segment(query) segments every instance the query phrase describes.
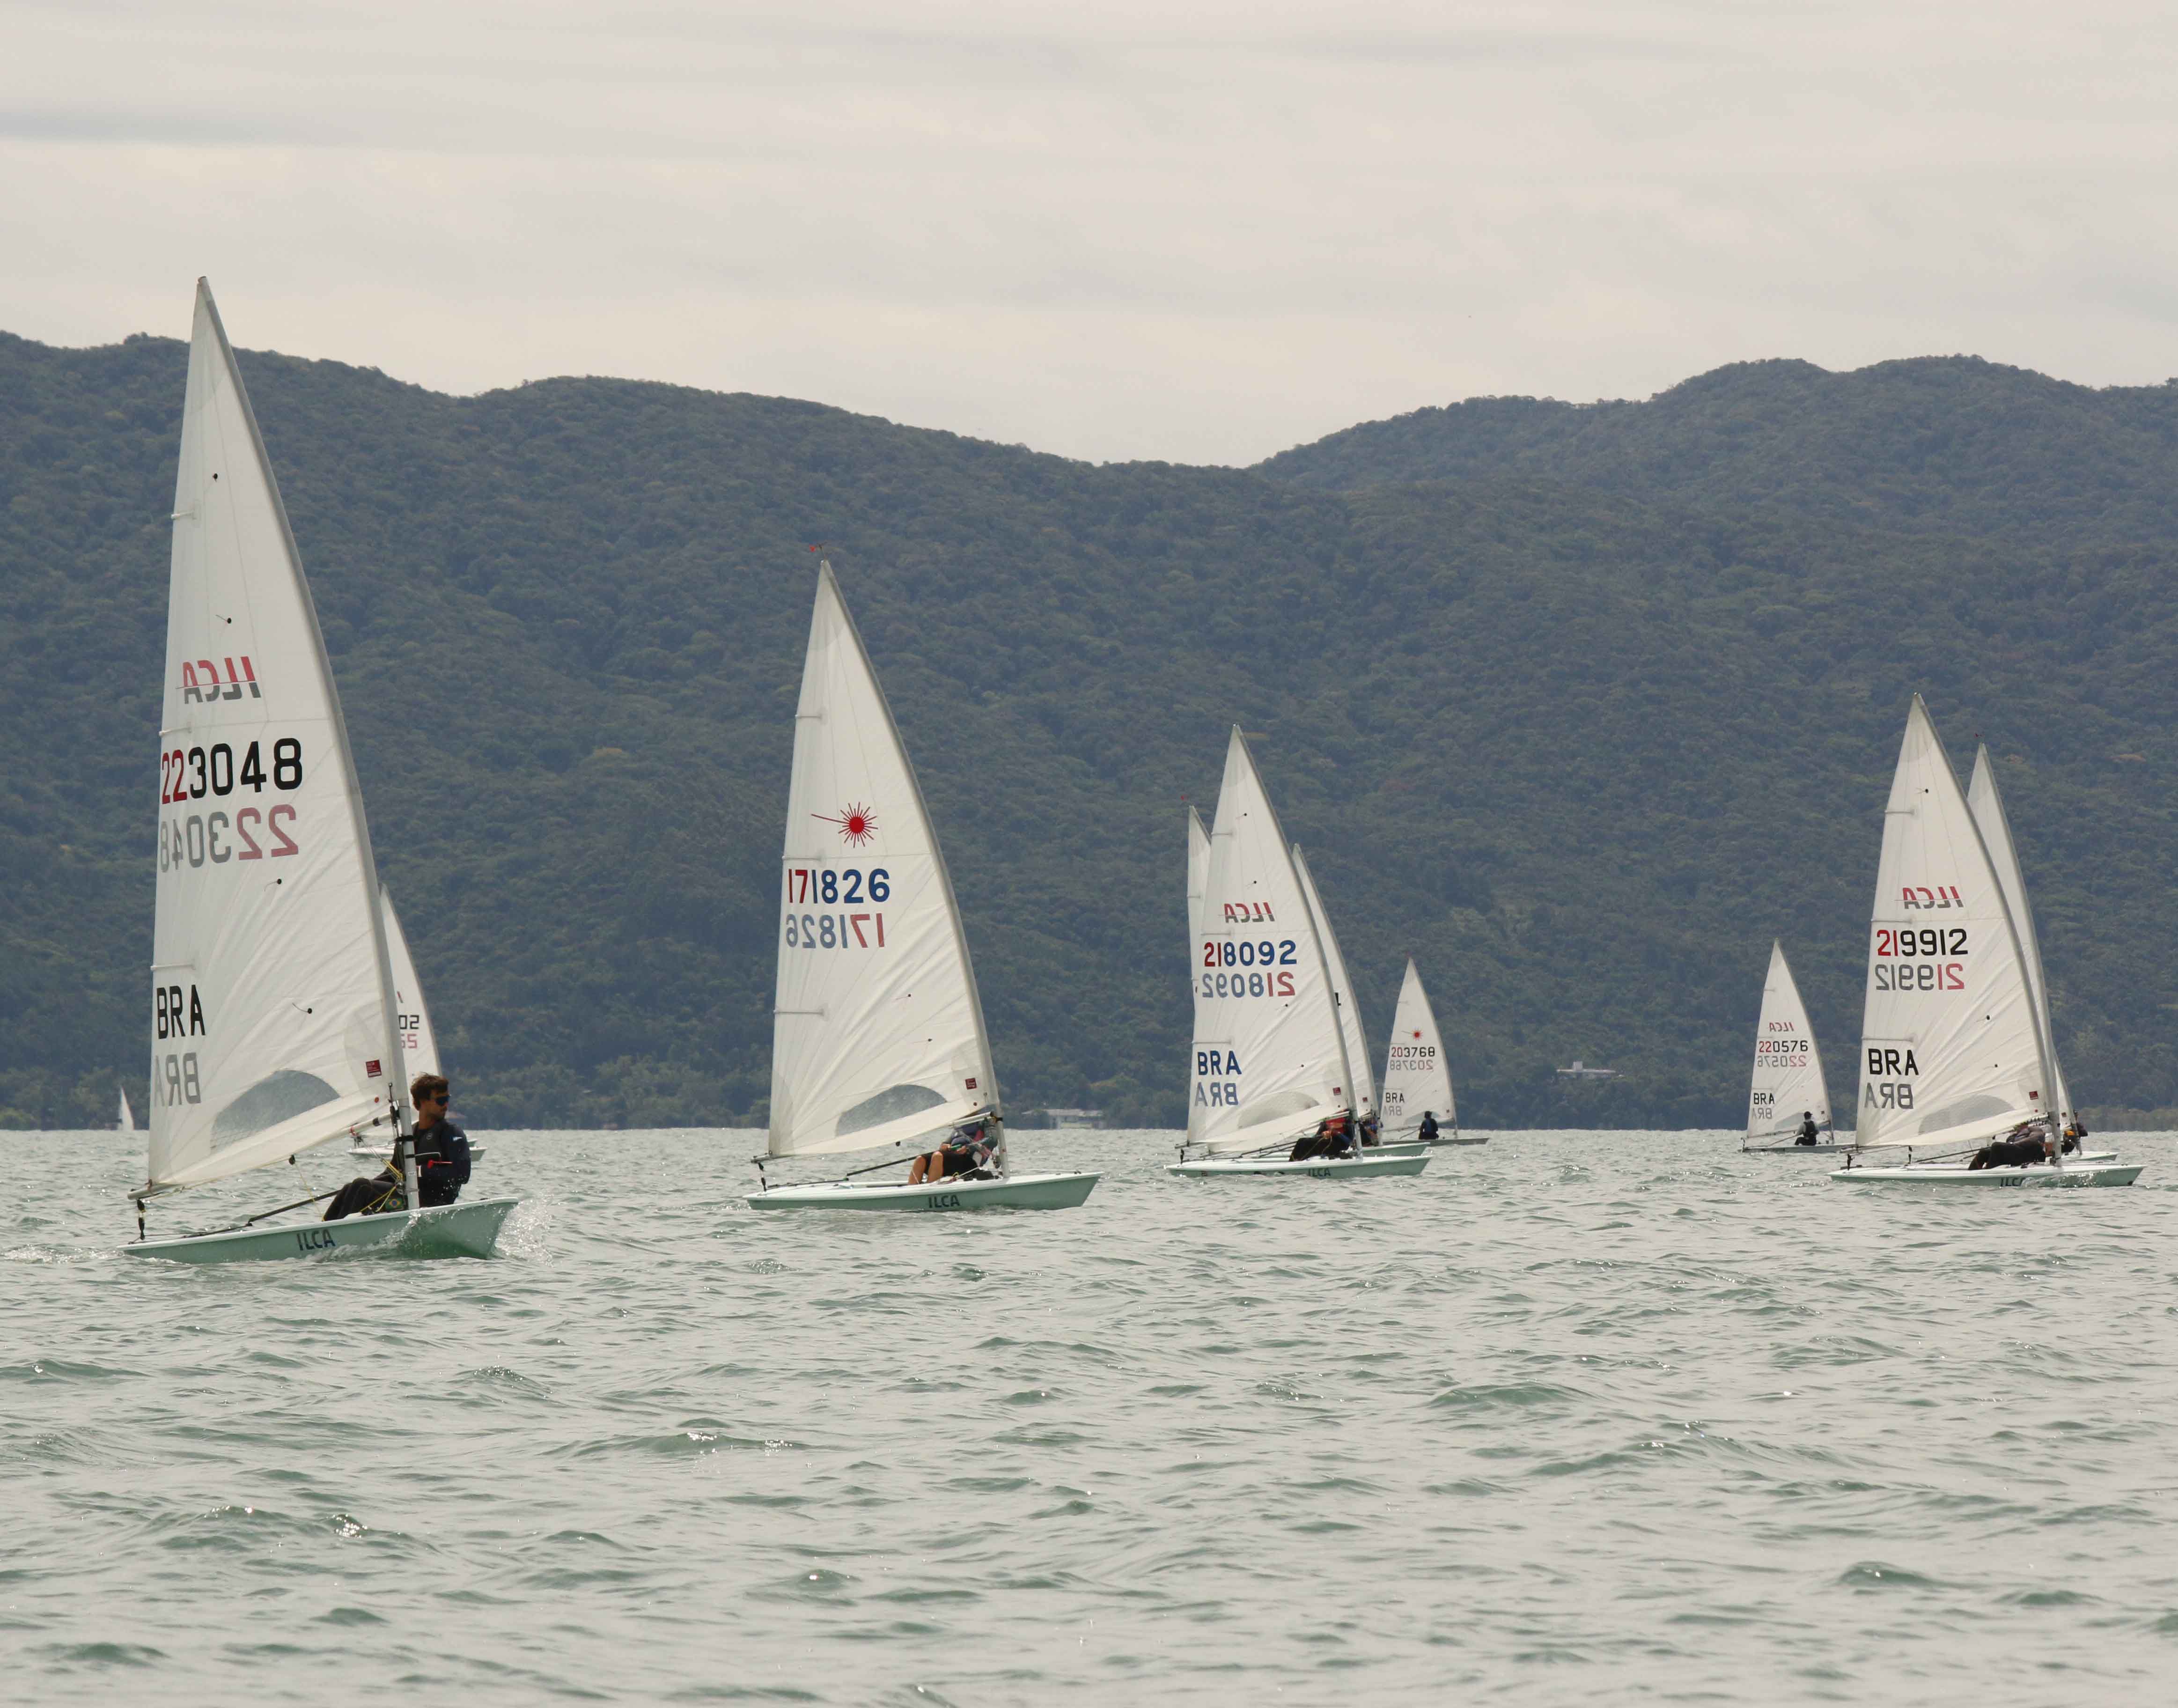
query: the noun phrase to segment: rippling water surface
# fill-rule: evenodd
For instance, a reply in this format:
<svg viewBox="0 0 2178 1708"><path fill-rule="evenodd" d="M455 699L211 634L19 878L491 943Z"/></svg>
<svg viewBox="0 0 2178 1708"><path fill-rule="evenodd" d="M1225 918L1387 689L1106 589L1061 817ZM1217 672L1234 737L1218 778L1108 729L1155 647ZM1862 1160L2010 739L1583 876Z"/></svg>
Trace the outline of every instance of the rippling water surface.
<svg viewBox="0 0 2178 1708"><path fill-rule="evenodd" d="M1519 1133L1437 1156L1418 1180L1170 1182L1166 1135L1017 1135L1019 1161L1107 1171L1083 1211L952 1217L756 1216L741 1203L754 1134L492 1133L477 1186L525 1198L496 1261L418 1262L359 1256L203 1269L120 1258L141 1141L118 1135L0 1135L14 1185L0 1239L0 1696L9 1700L681 1700L959 1703L1425 1700L2017 1703L2160 1700L2178 1673L2177 1160L2170 1136L2120 1138L2149 1171L2132 1191L1900 1196L1831 1185L1809 1158L1741 1158L1726 1134ZM286 1171L178 1204L164 1229L293 1191ZM345 1175L347 1158L318 1155L296 1171L305 1187Z"/></svg>

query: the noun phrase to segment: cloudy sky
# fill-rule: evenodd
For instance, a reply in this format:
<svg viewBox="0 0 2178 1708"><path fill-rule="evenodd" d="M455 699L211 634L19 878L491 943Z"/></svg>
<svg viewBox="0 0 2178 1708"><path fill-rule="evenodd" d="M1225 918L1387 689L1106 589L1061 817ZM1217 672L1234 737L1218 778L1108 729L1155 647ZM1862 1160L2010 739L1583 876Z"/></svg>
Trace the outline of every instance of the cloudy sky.
<svg viewBox="0 0 2178 1708"><path fill-rule="evenodd" d="M368 364L439 388L470 391L571 372L786 394L1083 457L1245 463L1354 422L1470 395L1644 396L1723 361L1789 354L1841 369L1897 356L1966 351L2093 384L2157 382L2178 373L2178 38L2167 6L1943 0L1544 0L1498 6L1306 0L748 3L0 0L0 330L76 345L148 330L185 337L193 278L208 272L238 343Z"/></svg>

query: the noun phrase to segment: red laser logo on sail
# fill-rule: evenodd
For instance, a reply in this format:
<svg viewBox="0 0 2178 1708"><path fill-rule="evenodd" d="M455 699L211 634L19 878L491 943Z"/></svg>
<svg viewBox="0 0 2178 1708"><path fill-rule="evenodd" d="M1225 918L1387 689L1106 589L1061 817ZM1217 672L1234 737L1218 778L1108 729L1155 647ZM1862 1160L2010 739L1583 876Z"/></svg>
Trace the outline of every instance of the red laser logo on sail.
<svg viewBox="0 0 2178 1708"><path fill-rule="evenodd" d="M858 848L868 840L877 827L874 813L863 805L845 806L839 815L812 814L821 820L836 824L844 840Z"/></svg>

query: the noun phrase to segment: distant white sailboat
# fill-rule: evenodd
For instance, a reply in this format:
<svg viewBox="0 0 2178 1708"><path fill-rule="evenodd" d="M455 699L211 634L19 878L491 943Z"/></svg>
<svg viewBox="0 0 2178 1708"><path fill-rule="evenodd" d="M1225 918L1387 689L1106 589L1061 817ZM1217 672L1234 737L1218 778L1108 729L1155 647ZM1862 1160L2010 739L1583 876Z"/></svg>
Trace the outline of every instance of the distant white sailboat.
<svg viewBox="0 0 2178 1708"><path fill-rule="evenodd" d="M1775 939L1758 1022L1743 1151L1754 1153L1825 1154L1848 1148L1836 1142L1824 1072L1814 1036L1780 941ZM1811 1121L1821 1137L1802 1145L1797 1136L1805 1121Z"/></svg>
<svg viewBox="0 0 2178 1708"><path fill-rule="evenodd" d="M135 1129L135 1120L124 1088L119 1088L119 1103L117 1130L132 1133Z"/></svg>
<svg viewBox="0 0 2178 1708"><path fill-rule="evenodd" d="M167 1194L282 1162L329 1141L371 1130L405 1135L408 1098L371 846L345 728L309 594L258 428L208 287L200 282L190 353L173 525L156 863L150 1129L146 1182L133 1191L142 1235L146 1205ZM320 1222L255 1226L309 1198L213 1234L135 1242L129 1254L200 1262L273 1258L397 1242L415 1251L488 1254L514 1200L501 1199ZM411 1204L417 1202L413 1159L399 1137Z"/></svg>
<svg viewBox="0 0 2178 1708"><path fill-rule="evenodd" d="M1434 1012L1412 957L1407 962L1393 1023L1382 1092L1383 1137L1387 1144L1404 1141L1417 1142L1422 1115L1431 1114L1440 1123L1436 1145L1478 1146L1487 1143L1487 1136L1460 1134L1447 1055Z"/></svg>
<svg viewBox="0 0 2178 1708"><path fill-rule="evenodd" d="M1364 1093L1350 1063L1348 1031L1334 994L1338 985L1308 895L1308 882L1282 831L1239 729L1232 731L1190 962L1196 1017L1188 1142L1169 1173L1197 1178L1237 1174L1300 1174L1322 1178L1417 1174L1426 1164L1427 1154L1389 1154L1375 1150L1343 1158L1289 1158L1293 1144L1331 1116L1351 1118Z"/></svg>
<svg viewBox="0 0 2178 1708"><path fill-rule="evenodd" d="M2058 1113L2054 1054L2029 969L2028 940L2018 928L1982 829L1953 771L1919 696L1913 702L1888 805L1872 922L1855 1152L1830 1179L1848 1184L1962 1186L2110 1186L2131 1185L2142 1169L2096 1157L1973 1169L1967 1159L1978 1145L2014 1130L2055 1136ZM1876 1149L1901 1152L1902 1162L1870 1166L1861 1158Z"/></svg>
<svg viewBox="0 0 2178 1708"><path fill-rule="evenodd" d="M863 1175L934 1148L956 1129L979 1120L1000 1131L1000 1098L975 975L946 865L897 728L829 563L821 564L796 720L783 861L781 933L778 954L769 1159L825 1156L890 1147L901 1153L852 1172ZM999 1140L988 1177L959 1176L915 1185L845 1178L810 1185L765 1185L747 1200L756 1209L826 1208L901 1211L1074 1207L1086 1200L1097 1174L1013 1174Z"/></svg>

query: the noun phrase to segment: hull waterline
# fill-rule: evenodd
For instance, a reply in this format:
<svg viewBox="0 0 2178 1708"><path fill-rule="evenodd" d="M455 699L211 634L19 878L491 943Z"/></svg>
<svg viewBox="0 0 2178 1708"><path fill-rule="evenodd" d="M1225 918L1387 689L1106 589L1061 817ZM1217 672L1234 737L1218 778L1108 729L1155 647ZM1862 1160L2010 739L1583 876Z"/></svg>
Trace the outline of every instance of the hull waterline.
<svg viewBox="0 0 2178 1708"><path fill-rule="evenodd" d="M1049 1210L1077 1207L1085 1202L1102 1176L1097 1172L1045 1174L1018 1174L992 1180L955 1180L915 1185L896 1184L862 1185L845 1181L779 1186L747 1195L746 1202L758 1211L821 1209L927 1213L997 1208Z"/></svg>
<svg viewBox="0 0 2178 1708"><path fill-rule="evenodd" d="M194 1263L270 1261L318 1256L337 1251L380 1250L386 1255L424 1258L492 1256L501 1226L519 1200L507 1196L408 1212L351 1217L333 1222L310 1222L132 1243L122 1248L129 1256Z"/></svg>

